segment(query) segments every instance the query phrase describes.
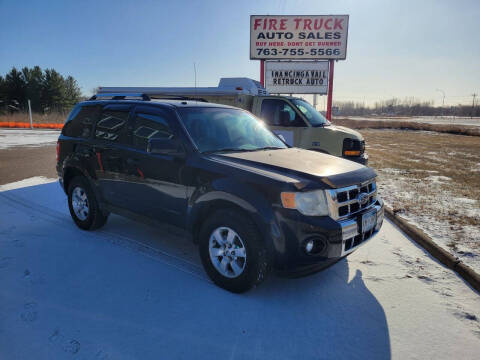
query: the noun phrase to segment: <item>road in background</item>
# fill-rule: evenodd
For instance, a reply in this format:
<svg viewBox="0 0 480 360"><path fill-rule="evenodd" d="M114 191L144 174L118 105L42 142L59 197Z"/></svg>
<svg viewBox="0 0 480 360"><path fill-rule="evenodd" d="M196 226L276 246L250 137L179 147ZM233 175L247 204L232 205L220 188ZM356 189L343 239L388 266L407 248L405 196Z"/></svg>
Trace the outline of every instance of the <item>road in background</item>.
<svg viewBox="0 0 480 360"><path fill-rule="evenodd" d="M42 145L44 146L32 147L12 147L0 150L0 185L20 180L34 176L42 176L50 178L57 177L56 168L56 152L55 145Z"/></svg>
<svg viewBox="0 0 480 360"><path fill-rule="evenodd" d="M0 185L16 181L35 176L43 176L49 178L53 178L57 177L56 170L56 142L60 133L59 131L51 130L9 129L0 129Z"/></svg>

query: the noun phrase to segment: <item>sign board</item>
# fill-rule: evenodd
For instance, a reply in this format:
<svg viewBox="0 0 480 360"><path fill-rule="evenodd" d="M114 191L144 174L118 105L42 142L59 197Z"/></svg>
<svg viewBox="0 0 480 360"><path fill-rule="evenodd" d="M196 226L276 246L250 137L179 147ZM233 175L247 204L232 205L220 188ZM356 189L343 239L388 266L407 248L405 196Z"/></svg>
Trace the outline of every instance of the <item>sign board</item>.
<svg viewBox="0 0 480 360"><path fill-rule="evenodd" d="M290 62L284 61L267 61L265 64L265 87L271 93L314 94L327 94L329 67L328 61L321 61L317 62L311 61L294 61Z"/></svg>
<svg viewBox="0 0 480 360"><path fill-rule="evenodd" d="M250 59L302 59L306 60L331 59L344 60L346 56L349 15L318 15L314 16L298 15L252 15L250 19Z"/></svg>

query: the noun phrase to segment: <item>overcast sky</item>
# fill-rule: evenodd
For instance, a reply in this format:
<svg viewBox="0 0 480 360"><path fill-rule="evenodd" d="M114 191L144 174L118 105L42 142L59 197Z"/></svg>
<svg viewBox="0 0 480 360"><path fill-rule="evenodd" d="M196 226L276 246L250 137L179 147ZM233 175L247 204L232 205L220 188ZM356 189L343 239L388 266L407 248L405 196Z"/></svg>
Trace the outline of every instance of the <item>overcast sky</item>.
<svg viewBox="0 0 480 360"><path fill-rule="evenodd" d="M295 15L350 14L347 59L335 64L334 100L348 100L372 102L393 97L403 98L412 96L422 100L434 100L436 105L441 105L442 95L437 89L445 90L447 104L471 103L471 93L480 91L480 1L459 0L455 1L370 1L366 0L358 1L290 1L286 0L268 1L120 1L70 1L66 0L22 1L0 0L0 72L3 76L13 66L19 67L39 65L43 68L54 68L65 75L72 75L77 79L84 93L89 95L95 86L194 86L193 61L197 66L197 86L216 86L220 77L244 77L259 78L259 61L249 60L249 16L253 14L291 14Z"/></svg>

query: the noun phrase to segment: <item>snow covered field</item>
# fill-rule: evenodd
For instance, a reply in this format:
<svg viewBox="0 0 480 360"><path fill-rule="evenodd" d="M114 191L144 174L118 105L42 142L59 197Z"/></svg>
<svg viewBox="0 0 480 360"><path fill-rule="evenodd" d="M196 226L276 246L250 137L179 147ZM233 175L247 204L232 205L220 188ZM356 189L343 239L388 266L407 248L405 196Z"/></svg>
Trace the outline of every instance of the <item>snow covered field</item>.
<svg viewBox="0 0 480 360"><path fill-rule="evenodd" d="M60 133L60 131L54 130L41 130L19 129L0 129L0 149L4 149L17 146L40 146L42 145L56 143Z"/></svg>
<svg viewBox="0 0 480 360"><path fill-rule="evenodd" d="M384 117L380 116L370 117L346 116L344 118L355 120L369 121L382 120L407 121L422 123L436 124L455 125L480 126L480 118L461 117L441 116L436 117L434 116L426 116L404 117Z"/></svg>
<svg viewBox="0 0 480 360"><path fill-rule="evenodd" d="M386 221L380 234L359 250L325 271L309 277L298 279L269 278L263 285L244 295L234 295L218 288L209 281L200 265L196 247L182 238L117 216L111 216L105 228L95 232L84 232L75 227L68 213L65 196L57 183L44 178L35 178L0 187L0 347L0 358L5 359L315 359L323 358L367 359L477 359L480 352L480 297L454 273L439 264Z"/></svg>
<svg viewBox="0 0 480 360"><path fill-rule="evenodd" d="M388 206L400 212L397 213L409 222L418 226L436 242L480 274L480 137L445 134L421 131L381 130L366 129L361 132L365 136L370 160L369 165L376 169L379 175L377 179L380 193Z"/></svg>

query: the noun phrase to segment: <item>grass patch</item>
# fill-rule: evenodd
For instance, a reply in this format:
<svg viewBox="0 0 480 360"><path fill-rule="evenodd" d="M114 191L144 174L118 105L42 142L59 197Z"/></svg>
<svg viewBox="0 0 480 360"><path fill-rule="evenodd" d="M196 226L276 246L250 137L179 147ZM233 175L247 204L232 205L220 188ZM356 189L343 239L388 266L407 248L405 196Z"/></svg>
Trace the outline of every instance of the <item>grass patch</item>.
<svg viewBox="0 0 480 360"><path fill-rule="evenodd" d="M415 131L364 129L361 134L365 137L370 166L376 169L379 175L378 180L380 194L393 209L409 220L414 222L457 256L467 250L476 254L480 263L480 138L472 136L465 136L431 132Z"/></svg>
<svg viewBox="0 0 480 360"><path fill-rule="evenodd" d="M399 120L360 120L341 118L334 118L334 124L337 125L357 129L397 129L406 130L429 131L434 131L436 132L470 136L480 136L480 127L464 125L444 124L437 124L423 123L411 121Z"/></svg>
<svg viewBox="0 0 480 360"><path fill-rule="evenodd" d="M36 113L32 113L32 122L35 124L63 124L68 116L68 112L64 114L55 112L56 113L42 114ZM27 112L19 112L21 113L8 114L4 115L0 115L0 122L30 123L29 116Z"/></svg>

